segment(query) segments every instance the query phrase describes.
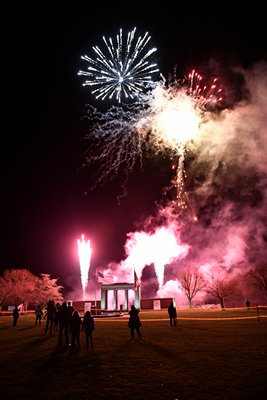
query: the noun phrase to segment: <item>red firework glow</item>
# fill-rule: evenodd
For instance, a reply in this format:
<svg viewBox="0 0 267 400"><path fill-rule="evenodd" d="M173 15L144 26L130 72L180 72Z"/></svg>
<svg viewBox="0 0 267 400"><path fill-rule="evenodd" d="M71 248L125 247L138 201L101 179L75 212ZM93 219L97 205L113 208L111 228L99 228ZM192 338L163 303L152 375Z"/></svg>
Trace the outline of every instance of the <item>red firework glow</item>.
<svg viewBox="0 0 267 400"><path fill-rule="evenodd" d="M218 104L218 103L222 101L222 88L218 84L218 78L214 78L211 85L203 85L203 77L193 69L188 75L187 79L188 85L188 94L198 99L200 105L205 106L209 105L214 106Z"/></svg>

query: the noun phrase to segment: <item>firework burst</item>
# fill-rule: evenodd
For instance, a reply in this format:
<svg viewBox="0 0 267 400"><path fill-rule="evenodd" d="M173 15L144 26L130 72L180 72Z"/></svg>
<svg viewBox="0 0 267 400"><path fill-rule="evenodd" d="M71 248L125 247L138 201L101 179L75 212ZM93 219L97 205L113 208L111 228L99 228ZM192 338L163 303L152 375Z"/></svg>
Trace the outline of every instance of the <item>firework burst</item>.
<svg viewBox="0 0 267 400"><path fill-rule="evenodd" d="M118 199L126 194L125 184L137 161L142 165L142 158L144 153L161 154L168 154L172 161L172 169L177 170L171 186L176 189L176 195L175 204L182 209L189 205L192 211L188 195L185 190L185 183L186 173L184 165L187 150L194 149L194 142L198 141L203 132L204 118L205 112L210 110L210 105L214 105L221 101L221 89L216 87L214 80L210 88L200 85L200 75L193 71L185 80L181 81L176 80L169 83L162 77L161 81L155 83L155 87L146 93L140 93L137 101L122 108L113 106L105 113L101 113L90 106L87 116L93 125L87 137L90 142L90 146L87 151L84 166L95 163L92 189L100 185L104 185L109 179L113 179L121 170L125 175L125 180L122 185L123 192ZM192 218L196 221L196 214Z"/></svg>
<svg viewBox="0 0 267 400"><path fill-rule="evenodd" d="M136 37L136 27L134 29L124 36L122 28L114 41L112 38L107 39L103 36L105 46L103 50L97 46L92 47L97 58L92 58L86 55L81 57L83 60L87 61L89 65L86 71L79 71L77 75L82 75L88 77L83 86L89 86L93 94L98 98L102 100L115 98L120 103L123 97L133 99L153 83L152 75L159 71L156 64L149 61L152 54L156 52L156 48L146 49L151 38L147 32L143 37Z"/></svg>
<svg viewBox="0 0 267 400"><path fill-rule="evenodd" d="M176 188L176 203L181 209L185 208L189 205L193 215L193 220L197 220L184 187L185 185L186 172L184 166L184 162L187 150L194 147L194 143L203 133L202 127L204 123L204 117L206 113L220 104L222 100L222 89L218 83L218 78L214 78L210 84L204 84L204 78L193 69L183 80L177 79L173 76L169 83L164 80L156 87L150 99L150 105L152 140L153 147L155 152L169 152L171 159L176 161L172 165L172 169L176 169L176 174L171 186Z"/></svg>

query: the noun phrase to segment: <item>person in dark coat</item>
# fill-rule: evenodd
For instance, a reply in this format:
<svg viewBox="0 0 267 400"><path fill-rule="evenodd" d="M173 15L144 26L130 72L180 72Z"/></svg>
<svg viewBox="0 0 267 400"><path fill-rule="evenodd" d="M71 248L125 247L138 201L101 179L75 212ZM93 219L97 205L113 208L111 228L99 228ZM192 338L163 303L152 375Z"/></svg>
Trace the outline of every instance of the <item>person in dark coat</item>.
<svg viewBox="0 0 267 400"><path fill-rule="evenodd" d="M91 349L93 349L93 339L92 334L95 328L94 319L92 316L90 311L86 311L82 324L82 332L83 330L86 336L86 344L87 350L89 347L89 342L90 340Z"/></svg>
<svg viewBox="0 0 267 400"><path fill-rule="evenodd" d="M142 326L139 316L139 310L134 307L136 306L132 305L130 310L129 313L130 319L129 317L128 326L130 328L131 338L134 339L134 332L135 330L140 340L143 340L142 335L140 331L140 327Z"/></svg>
<svg viewBox="0 0 267 400"><path fill-rule="evenodd" d="M76 346L76 344L79 349L80 347L80 331L81 325L82 323L81 318L77 310L74 310L73 314L72 314L70 323L71 341L71 347L73 350Z"/></svg>
<svg viewBox="0 0 267 400"><path fill-rule="evenodd" d="M14 307L12 315L13 315L13 326L16 326L17 325L17 321L19 317L19 310L17 305L14 306L16 307Z"/></svg>
<svg viewBox="0 0 267 400"><path fill-rule="evenodd" d="M54 332L57 332L58 330L59 321L58 320L58 312L61 306L59 302L57 302L56 305L56 312L54 320Z"/></svg>
<svg viewBox="0 0 267 400"><path fill-rule="evenodd" d="M71 318L72 316L74 311L74 307L72 305L70 301L68 301L67 304L67 309L69 313L69 319L71 322ZM69 333L71 336L71 327L69 324Z"/></svg>
<svg viewBox="0 0 267 400"><path fill-rule="evenodd" d="M62 344L63 335L64 333L65 341L65 346L69 348L69 336L70 318L70 314L67 308L67 303L63 302L59 310L58 311L57 315L59 327L58 336L58 346L59 348Z"/></svg>
<svg viewBox="0 0 267 400"><path fill-rule="evenodd" d="M171 302L168 308L169 319L169 323L172 328L173 324L175 327L177 323L177 314L175 306L174 308L173 302Z"/></svg>
<svg viewBox="0 0 267 400"><path fill-rule="evenodd" d="M39 304L36 308L35 313L36 317L35 321L35 325L39 325L37 324L41 325L41 322L43 314L42 306L40 305Z"/></svg>
<svg viewBox="0 0 267 400"><path fill-rule="evenodd" d="M90 311L86 311L86 312L83 319L82 326L82 330L85 334L86 342L86 346L88 350L89 348L89 342L90 340L91 349L93 349L93 332L95 329L95 322L93 317L92 316Z"/></svg>
<svg viewBox="0 0 267 400"><path fill-rule="evenodd" d="M56 313L56 308L54 300L49 300L47 304L46 311L46 324L45 331L46 333L49 331L51 335L53 331L53 329L54 321Z"/></svg>

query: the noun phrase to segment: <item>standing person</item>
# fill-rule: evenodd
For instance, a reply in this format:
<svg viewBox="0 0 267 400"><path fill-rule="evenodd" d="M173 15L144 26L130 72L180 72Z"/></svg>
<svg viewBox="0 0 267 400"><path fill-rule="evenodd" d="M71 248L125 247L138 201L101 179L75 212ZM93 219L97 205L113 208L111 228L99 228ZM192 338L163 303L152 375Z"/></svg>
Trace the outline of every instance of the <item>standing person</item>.
<svg viewBox="0 0 267 400"><path fill-rule="evenodd" d="M70 326L71 338L71 347L73 350L76 346L77 343L77 347L80 348L80 328L82 323L81 318L77 310L75 310L72 315L71 318Z"/></svg>
<svg viewBox="0 0 267 400"><path fill-rule="evenodd" d="M49 300L47 304L46 312L47 310L46 316L47 322L46 320L46 325L45 332L47 333L49 329L50 333L51 334L52 334L54 322L55 315L56 313L56 309L54 300Z"/></svg>
<svg viewBox="0 0 267 400"><path fill-rule="evenodd" d="M68 301L67 304L67 309L69 313L69 333L71 336L71 328L70 324L71 318L72 316L74 311L74 307L72 305L70 301Z"/></svg>
<svg viewBox="0 0 267 400"><path fill-rule="evenodd" d="M60 308L61 307L59 302L57 302L56 305L56 312L54 320L54 332L58 331L58 327L59 323L58 318L58 312Z"/></svg>
<svg viewBox="0 0 267 400"><path fill-rule="evenodd" d="M13 326L16 326L17 325L17 321L19 317L19 310L17 305L14 306L16 307L14 307L12 315L13 315Z"/></svg>
<svg viewBox="0 0 267 400"><path fill-rule="evenodd" d="M248 311L250 308L250 302L247 298L246 302L246 306Z"/></svg>
<svg viewBox="0 0 267 400"><path fill-rule="evenodd" d="M87 350L89 347L89 339L90 341L91 348L93 351L93 339L92 334L95 328L94 319L92 316L90 310L86 311L82 324L82 331L84 331L86 336L86 344Z"/></svg>
<svg viewBox="0 0 267 400"><path fill-rule="evenodd" d="M176 309L173 304L173 302L171 302L168 308L169 319L169 323L172 328L172 325L176 326L177 322L177 314Z"/></svg>
<svg viewBox="0 0 267 400"><path fill-rule="evenodd" d="M73 305L72 307L71 301L68 301L67 303L67 307L71 315L73 314L74 310Z"/></svg>
<svg viewBox="0 0 267 400"><path fill-rule="evenodd" d="M67 303L63 302L59 310L57 315L59 327L58 334L58 347L62 346L63 333L65 337L65 345L67 349L69 346L69 338L70 314L67 308Z"/></svg>
<svg viewBox="0 0 267 400"><path fill-rule="evenodd" d="M35 313L36 317L35 321L35 325L39 324L40 325L41 325L41 321L43 314L42 306L40 305L39 304L36 308Z"/></svg>
<svg viewBox="0 0 267 400"><path fill-rule="evenodd" d="M142 326L139 316L139 310L134 307L136 306L132 305L130 310L129 313L130 317L128 322L128 326L130 329L131 334L131 338L134 339L134 332L136 329L136 332L140 340L143 340L142 335L140 331L140 327Z"/></svg>

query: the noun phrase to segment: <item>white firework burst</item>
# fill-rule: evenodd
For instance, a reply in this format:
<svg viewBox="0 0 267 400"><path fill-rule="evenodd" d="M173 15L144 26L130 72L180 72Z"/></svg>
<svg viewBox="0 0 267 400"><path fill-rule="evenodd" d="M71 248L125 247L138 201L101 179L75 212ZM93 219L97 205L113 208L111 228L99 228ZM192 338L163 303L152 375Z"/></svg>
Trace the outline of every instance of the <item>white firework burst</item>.
<svg viewBox="0 0 267 400"><path fill-rule="evenodd" d="M120 104L122 97L133 99L145 89L150 87L153 83L152 75L159 71L156 64L149 61L150 56L158 50L154 48L147 50L147 46L151 38L147 32L142 36L136 37L136 27L125 36L121 28L114 42L111 38L107 39L103 36L105 47L103 50L97 46L92 47L96 55L95 59L85 55L80 58L90 63L86 71L79 71L77 75L82 75L89 78L82 85L91 87L91 92L98 98L102 100L107 98L112 99L114 96Z"/></svg>

